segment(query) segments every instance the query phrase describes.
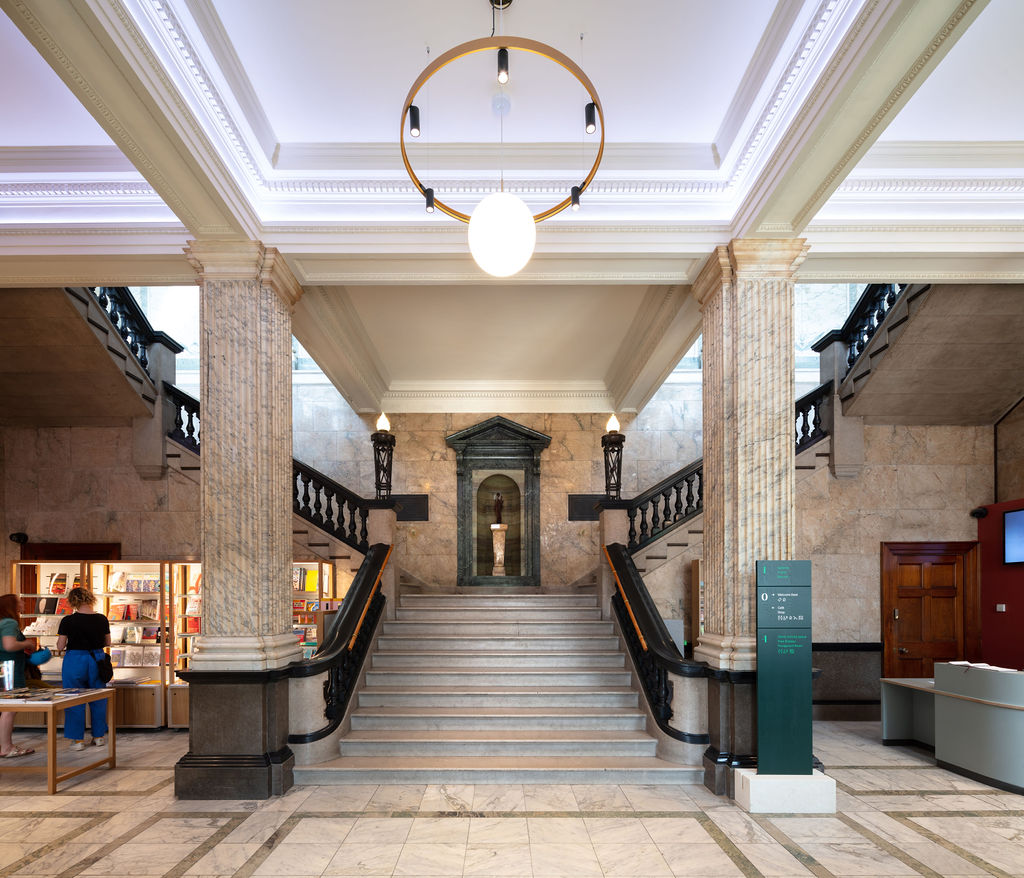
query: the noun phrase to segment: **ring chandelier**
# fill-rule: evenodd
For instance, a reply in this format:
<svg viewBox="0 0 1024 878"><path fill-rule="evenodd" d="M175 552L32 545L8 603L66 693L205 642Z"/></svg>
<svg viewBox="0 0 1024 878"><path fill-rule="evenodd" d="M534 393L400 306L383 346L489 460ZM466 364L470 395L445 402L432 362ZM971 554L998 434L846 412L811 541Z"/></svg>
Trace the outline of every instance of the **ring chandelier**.
<svg viewBox="0 0 1024 878"><path fill-rule="evenodd" d="M411 87L403 105L400 132L401 153L404 165L413 183L425 199L427 213L433 213L435 209L469 225L469 246L474 259L483 270L496 277L507 277L515 274L529 262L535 245L536 224L556 215L568 207L578 210L580 196L593 180L602 159L605 141L603 109L595 88L582 69L565 54L544 43L520 37L492 36L462 43L442 54L422 71ZM519 197L502 189L486 196L469 215L455 209L436 196L433 188L425 186L412 167L408 156L405 137L407 119L411 138L420 135L420 112L414 101L421 89L441 68L470 54L497 50L498 82L504 85L509 79L509 50L530 52L555 62L572 74L587 91L590 101L584 106L584 125L586 133L594 134L600 122L600 140L593 165L579 185L571 187L569 196L553 206L534 215Z"/></svg>

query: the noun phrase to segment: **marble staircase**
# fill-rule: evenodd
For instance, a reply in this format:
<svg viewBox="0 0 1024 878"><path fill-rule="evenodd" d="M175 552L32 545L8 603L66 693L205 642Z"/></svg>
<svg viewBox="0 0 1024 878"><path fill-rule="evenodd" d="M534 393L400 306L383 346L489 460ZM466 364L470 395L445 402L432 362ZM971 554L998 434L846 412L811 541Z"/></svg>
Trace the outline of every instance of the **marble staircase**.
<svg viewBox="0 0 1024 878"><path fill-rule="evenodd" d="M601 619L596 594L518 593L506 589L498 593L404 594L394 620L384 621L350 714L351 730L341 739L338 759L295 769L296 783L701 783L702 768L672 764L656 756L656 739L646 732L647 717L612 622Z"/></svg>

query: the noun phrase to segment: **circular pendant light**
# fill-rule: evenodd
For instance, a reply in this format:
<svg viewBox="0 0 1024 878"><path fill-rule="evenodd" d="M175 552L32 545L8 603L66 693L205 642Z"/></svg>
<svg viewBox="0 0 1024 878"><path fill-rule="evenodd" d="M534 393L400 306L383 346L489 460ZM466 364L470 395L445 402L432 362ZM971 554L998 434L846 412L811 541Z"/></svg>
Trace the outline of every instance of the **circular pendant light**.
<svg viewBox="0 0 1024 878"><path fill-rule="evenodd" d="M601 162L605 141L603 108L593 85L582 69L566 55L550 46L534 40L511 36L498 36L469 41L454 47L432 61L417 77L405 99L400 124L400 142L403 164L413 183L426 200L427 211L432 213L435 209L469 225L469 246L474 259L483 270L496 277L513 276L530 261L536 241L536 224L556 215L569 206L578 211L581 195L591 183ZM574 76L589 94L589 101L584 108L585 131L590 134L600 127L600 138L594 162L589 172L579 184L569 187L569 193L562 201L534 215L518 196L504 191L490 193L477 205L471 216L453 208L443 201L435 187L427 187L413 170L406 148L405 129L408 118L411 136L420 136L420 112L414 101L420 90L437 71L465 55L497 49L499 75L508 76L508 51L517 50L542 56L558 64Z"/></svg>

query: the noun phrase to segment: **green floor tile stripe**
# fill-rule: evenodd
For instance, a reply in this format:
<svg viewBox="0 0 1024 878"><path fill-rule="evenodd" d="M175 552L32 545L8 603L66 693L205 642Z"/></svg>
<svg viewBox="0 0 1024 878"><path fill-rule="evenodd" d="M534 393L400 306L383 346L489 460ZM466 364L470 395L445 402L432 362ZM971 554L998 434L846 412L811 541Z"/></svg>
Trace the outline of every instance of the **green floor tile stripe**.
<svg viewBox="0 0 1024 878"><path fill-rule="evenodd" d="M11 875L66 845L86 836L109 819L116 817L118 812L96 812L90 816L77 811L43 812L25 811L27 812L4 812L2 817L57 818L87 818L79 828L64 833L11 864L0 869L0 878Z"/></svg>
<svg viewBox="0 0 1024 878"><path fill-rule="evenodd" d="M900 848L869 828L859 823L845 813L837 812L836 817L846 825L856 831L873 844L883 850L888 854L918 872L926 878L945 878L942 874L913 857L903 852Z"/></svg>
<svg viewBox="0 0 1024 878"><path fill-rule="evenodd" d="M946 812L883 812L905 826L920 834L924 838L946 849L988 873L999 878L1020 878L1020 876L1005 871L987 862L980 857L961 847L916 822L912 818L918 816L947 817L994 816L991 812L986 813L970 812ZM1005 816L1009 814L1015 814L1019 816L1022 812L1012 812L1000 811L998 816Z"/></svg>
<svg viewBox="0 0 1024 878"><path fill-rule="evenodd" d="M764 815L750 815L755 823L767 833L805 868L818 878L835 878L834 874L807 852L781 829L773 823L770 816Z"/></svg>
<svg viewBox="0 0 1024 878"><path fill-rule="evenodd" d="M284 820L281 824L261 846L241 867L232 874L231 878L249 878L269 856L278 845L284 841L287 836L302 819L301 815L294 814Z"/></svg>
<svg viewBox="0 0 1024 878"><path fill-rule="evenodd" d="M692 815L709 835L740 870L746 878L762 878L762 874L717 824L704 812Z"/></svg>
<svg viewBox="0 0 1024 878"><path fill-rule="evenodd" d="M216 829L207 840L201 843L188 855L176 865L163 874L160 878L178 878L182 876L212 850L251 815L247 813L231 816L224 825ZM190 812L186 817L190 818L224 819L225 815L221 813ZM172 812L177 819L183 816L176 812ZM171 816L166 812L161 812L166 816Z"/></svg>

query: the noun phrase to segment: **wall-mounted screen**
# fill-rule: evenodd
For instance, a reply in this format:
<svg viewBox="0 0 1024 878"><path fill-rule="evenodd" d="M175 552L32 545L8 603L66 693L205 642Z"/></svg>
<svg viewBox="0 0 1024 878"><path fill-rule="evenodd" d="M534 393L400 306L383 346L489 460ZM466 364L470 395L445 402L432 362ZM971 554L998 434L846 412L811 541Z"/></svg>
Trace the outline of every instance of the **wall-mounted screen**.
<svg viewBox="0 0 1024 878"><path fill-rule="evenodd" d="M1004 512L1004 563L1024 563L1024 509L1019 510Z"/></svg>

